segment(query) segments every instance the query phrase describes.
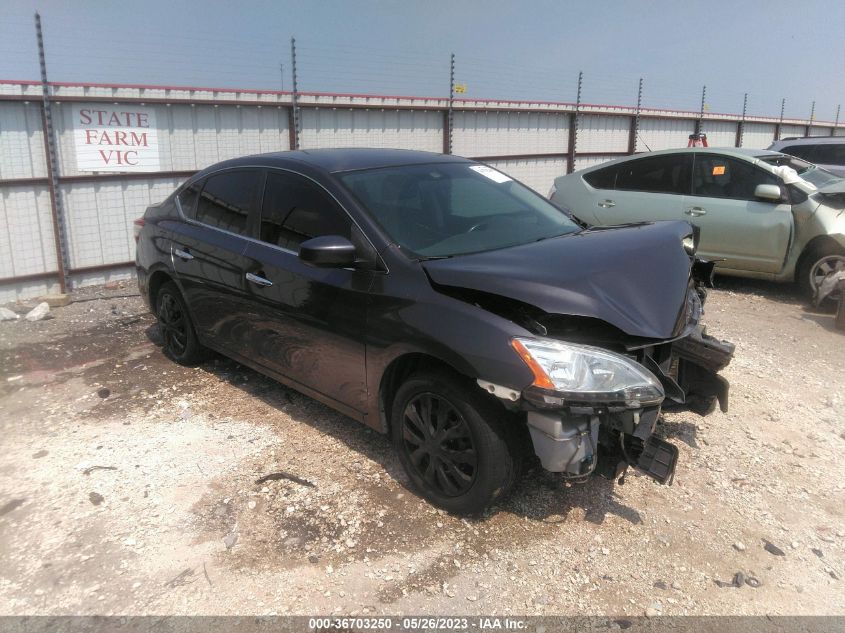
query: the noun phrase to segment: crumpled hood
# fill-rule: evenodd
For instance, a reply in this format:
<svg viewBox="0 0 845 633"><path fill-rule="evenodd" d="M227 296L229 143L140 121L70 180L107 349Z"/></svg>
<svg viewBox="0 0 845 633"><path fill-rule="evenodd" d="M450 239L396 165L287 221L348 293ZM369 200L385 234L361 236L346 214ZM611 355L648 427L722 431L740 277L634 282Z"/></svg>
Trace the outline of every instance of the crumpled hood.
<svg viewBox="0 0 845 633"><path fill-rule="evenodd" d="M688 222L670 221L606 228L598 228L511 248L438 260L423 261L423 266L435 284L469 289L509 297L534 306L548 313L598 318L613 325L629 335L667 340L674 336L681 309L685 306L691 262L682 244L683 238L693 233Z"/></svg>

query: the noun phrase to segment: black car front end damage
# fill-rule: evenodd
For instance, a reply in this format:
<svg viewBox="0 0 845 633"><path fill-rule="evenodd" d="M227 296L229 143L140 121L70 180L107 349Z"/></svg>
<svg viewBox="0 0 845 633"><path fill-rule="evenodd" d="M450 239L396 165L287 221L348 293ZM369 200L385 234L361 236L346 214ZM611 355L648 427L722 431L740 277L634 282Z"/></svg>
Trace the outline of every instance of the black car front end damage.
<svg viewBox="0 0 845 633"><path fill-rule="evenodd" d="M728 382L718 374L731 360L735 346L709 336L701 322L708 289L712 287L713 263L696 259L697 232L686 222L660 222L612 227L590 227L577 234L496 252L424 263L431 284L436 291L471 304L517 325L527 336L517 335L511 343L535 378L528 386L504 375L505 382L478 380L480 386L500 398L507 408L525 416L535 451L545 469L579 480L594 473L614 478L631 465L664 484L672 480L678 454L677 448L654 435L662 410L688 410L706 416L718 405L726 412L728 404ZM628 376L607 389L602 377Z"/></svg>
<svg viewBox="0 0 845 633"><path fill-rule="evenodd" d="M525 413L535 451L545 469L571 479L582 479L594 473L610 479L619 478L630 465L661 483L671 483L678 457L678 448L653 434L662 411L689 411L704 416L712 412L717 404L724 413L728 408L729 383L718 372L728 365L734 353L734 344L709 336L700 321L708 285L712 287L712 265L696 259L692 269L687 299L678 320L678 335L668 340L650 341L619 335L612 341L611 329L594 323L592 332L576 319L573 328L590 338L600 331L604 336L589 341L637 361L658 379L666 397L659 403L633 403L629 401L587 402L561 398L555 391L531 386L523 391L520 407ZM544 336L573 338L574 330L565 328L557 330L553 324L570 321L561 317L540 318L532 323L536 333Z"/></svg>

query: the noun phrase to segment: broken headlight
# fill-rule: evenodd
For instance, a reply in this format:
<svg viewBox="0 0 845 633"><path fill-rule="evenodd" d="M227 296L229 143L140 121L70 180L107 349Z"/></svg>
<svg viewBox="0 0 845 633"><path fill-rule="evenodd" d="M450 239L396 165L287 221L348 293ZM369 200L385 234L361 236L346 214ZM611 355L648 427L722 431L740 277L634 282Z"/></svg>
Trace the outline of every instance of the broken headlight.
<svg viewBox="0 0 845 633"><path fill-rule="evenodd" d="M661 384L655 376L638 363L628 358L600 348L548 339L518 337L511 340L512 346L534 374L534 386L556 392L566 400L581 402L623 402L630 407L639 407L658 404L664 399L664 392Z"/></svg>

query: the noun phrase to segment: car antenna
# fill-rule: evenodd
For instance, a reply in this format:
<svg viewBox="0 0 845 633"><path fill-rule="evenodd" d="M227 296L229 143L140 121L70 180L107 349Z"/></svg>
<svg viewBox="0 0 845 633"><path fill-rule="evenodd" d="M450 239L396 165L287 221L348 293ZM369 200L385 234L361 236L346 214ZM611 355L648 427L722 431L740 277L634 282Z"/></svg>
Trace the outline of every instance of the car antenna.
<svg viewBox="0 0 845 633"><path fill-rule="evenodd" d="M646 148L650 153L652 151L639 134L636 135Z"/></svg>

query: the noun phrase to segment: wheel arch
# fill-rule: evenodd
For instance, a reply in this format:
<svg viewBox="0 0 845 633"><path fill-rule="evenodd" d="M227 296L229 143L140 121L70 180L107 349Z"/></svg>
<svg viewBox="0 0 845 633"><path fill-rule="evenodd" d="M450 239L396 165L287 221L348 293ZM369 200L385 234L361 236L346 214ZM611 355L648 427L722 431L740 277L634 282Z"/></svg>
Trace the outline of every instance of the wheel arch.
<svg viewBox="0 0 845 633"><path fill-rule="evenodd" d="M404 353L392 360L387 366L381 376L378 392L378 405L380 430L385 433L389 433L391 428L390 411L393 398L400 386L408 377L417 372L426 370L443 369L464 377L471 378L466 373L461 371L452 364L429 353L413 351Z"/></svg>
<svg viewBox="0 0 845 633"><path fill-rule="evenodd" d="M174 277L168 270L159 269L151 274L148 283L148 298L151 311L156 312L156 298L161 287L165 284L171 281L176 282Z"/></svg>
<svg viewBox="0 0 845 633"><path fill-rule="evenodd" d="M820 235L811 239L804 247L796 262L794 277L796 283L800 282L799 276L803 268L803 264L815 253L823 248L828 247L839 250L845 253L845 245L830 235Z"/></svg>

